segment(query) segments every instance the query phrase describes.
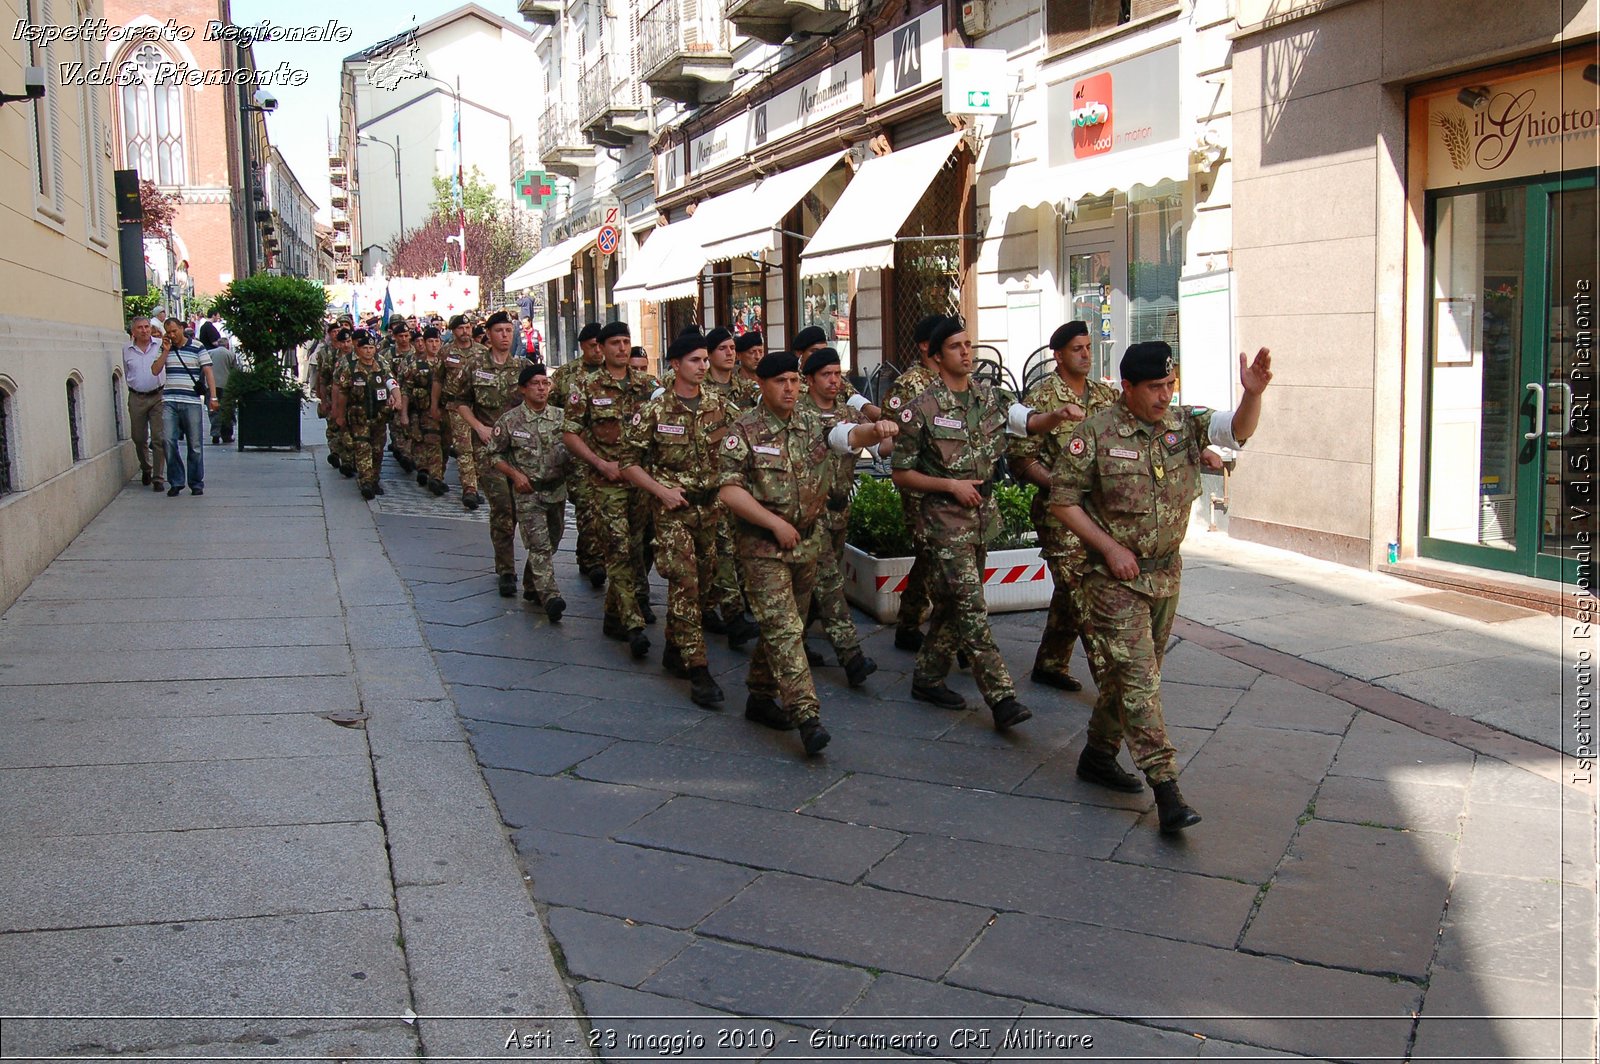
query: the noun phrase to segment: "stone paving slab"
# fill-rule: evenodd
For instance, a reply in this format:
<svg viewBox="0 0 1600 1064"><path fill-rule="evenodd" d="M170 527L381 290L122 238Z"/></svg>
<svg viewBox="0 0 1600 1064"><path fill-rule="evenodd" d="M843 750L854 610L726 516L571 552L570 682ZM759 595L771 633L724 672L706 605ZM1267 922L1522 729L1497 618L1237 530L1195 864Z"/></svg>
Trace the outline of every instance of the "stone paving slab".
<svg viewBox="0 0 1600 1064"><path fill-rule="evenodd" d="M822 760L809 760L743 757L662 744L619 742L579 765L574 772L582 778L779 808L796 808L836 784L843 775Z"/></svg>
<svg viewBox="0 0 1600 1064"><path fill-rule="evenodd" d="M1286 728L1322 732L1341 736L1347 731L1357 710L1351 704L1278 677L1263 674L1235 703L1228 715L1228 720L1265 727Z"/></svg>
<svg viewBox="0 0 1600 1064"><path fill-rule="evenodd" d="M1475 755L1458 745L1424 735L1388 720L1364 712L1358 714L1340 745L1338 756L1329 770L1329 775L1347 775L1382 781L1411 781L1432 785L1466 786L1472 770Z"/></svg>
<svg viewBox="0 0 1600 1064"><path fill-rule="evenodd" d="M1592 985L1586 989L1564 988L1558 984L1510 979L1487 973L1465 974L1442 968L1434 973L1416 1034L1413 1058L1431 1060L1471 1060L1492 1059L1587 1064L1594 1059L1596 1001Z"/></svg>
<svg viewBox="0 0 1600 1064"><path fill-rule="evenodd" d="M869 1038L897 1037L915 1055L962 1061L982 1061L998 1055L1013 1021L1021 1014L1024 1003L1015 999L1002 998L889 972L877 977L860 1000L842 1018L828 1025L827 1030Z"/></svg>
<svg viewBox="0 0 1600 1064"><path fill-rule="evenodd" d="M1478 807L1469 803L1469 813L1462 830L1458 869L1463 872L1482 872L1555 882L1561 881L1594 890L1596 875L1596 851L1592 819L1577 813L1542 811L1516 807Z"/></svg>
<svg viewBox="0 0 1600 1064"><path fill-rule="evenodd" d="M613 834L619 841L692 854L757 867L849 883L856 881L905 839L902 834L873 827L833 822L791 812L681 795Z"/></svg>
<svg viewBox="0 0 1600 1064"><path fill-rule="evenodd" d="M616 834L668 801L672 796L664 792L634 787L600 783L568 776L540 776L525 772L487 769L484 773L505 823L512 828L560 826L566 833L606 838Z"/></svg>
<svg viewBox="0 0 1600 1064"><path fill-rule="evenodd" d="M547 916L550 932L562 950L567 971L576 976L635 988L695 940L690 933L564 907L550 907Z"/></svg>
<svg viewBox="0 0 1600 1064"><path fill-rule="evenodd" d="M352 709L359 705L359 696L350 676L318 676L314 677L281 677L235 680L209 680L114 682L80 685L13 686L3 689L0 705L10 702L25 708L30 720L124 719L242 716L268 714L302 714Z"/></svg>
<svg viewBox="0 0 1600 1064"><path fill-rule="evenodd" d="M31 584L28 592L5 613L9 624L74 626L93 623L139 624L148 621L153 613L161 613L167 601L125 597L82 600L82 587L77 598L55 599L33 596ZM286 617L340 616L341 610L337 595L326 588L317 592L298 594L252 593L249 597L227 596L190 596L185 599L184 614L189 621L270 619Z"/></svg>
<svg viewBox="0 0 1600 1064"><path fill-rule="evenodd" d="M1399 829L1412 832L1425 831L1456 835L1461 831L1461 819L1465 811L1466 789L1460 787L1438 786L1407 781L1378 781L1355 776L1328 776L1316 795L1316 817L1321 820Z"/></svg>
<svg viewBox="0 0 1600 1064"><path fill-rule="evenodd" d="M1463 872L1455 877L1439 940L1435 970L1448 969L1465 974L1487 970L1503 977L1580 987L1597 985L1596 953L1600 943L1596 928L1596 892L1568 884L1545 882L1532 883L1508 876Z"/></svg>
<svg viewBox="0 0 1600 1064"><path fill-rule="evenodd" d="M302 712L254 716L236 715L220 716L72 718L38 717L6 723L9 741L0 745L0 769L259 759L265 757L362 756L366 746L360 731L341 728L315 714Z"/></svg>
<svg viewBox="0 0 1600 1064"><path fill-rule="evenodd" d="M539 775L550 775L562 772L602 751L612 745L612 739L549 728L528 728L473 721L468 728L473 748L481 765L486 768L507 769Z"/></svg>
<svg viewBox="0 0 1600 1064"><path fill-rule="evenodd" d="M1028 1005L1005 1037L1002 1052L1012 1058L1052 1060L1080 1059L1137 1060L1179 1060L1197 1058L1206 1042L1181 1026L1181 1022L1166 1017L1147 1025L1037 1005ZM1259 1059L1280 1059L1282 1053L1253 1048L1253 1054Z"/></svg>
<svg viewBox="0 0 1600 1064"><path fill-rule="evenodd" d="M523 691L509 691L466 685L448 685L448 694L462 719L531 727L537 727L563 718L579 709L595 705L599 700L593 697L574 695L559 695L540 692L537 698L531 698Z"/></svg>
<svg viewBox="0 0 1600 1064"><path fill-rule="evenodd" d="M0 663L0 687L29 685L95 684L100 682L161 681L343 675L351 670L348 648L340 646L292 646L236 647L212 654L202 654L189 649L175 650L148 649L137 655L125 656L114 675L106 670L103 662L91 660L79 651L31 653L21 660Z"/></svg>
<svg viewBox="0 0 1600 1064"><path fill-rule="evenodd" d="M87 642L102 652L147 652L151 647L184 648L192 653L216 650L220 653L206 656L229 660L239 651L257 648L288 647L342 646L347 642L344 624L335 616L261 618L248 621L202 621L176 620L154 617L141 623L109 622L76 625L72 639ZM11 623L0 624L0 646L7 655L49 654L62 646L62 634L57 625L28 626ZM118 669L117 679L138 679Z"/></svg>
<svg viewBox="0 0 1600 1064"><path fill-rule="evenodd" d="M763 1019L752 1020L683 1000L593 980L580 983L577 989L592 1025L589 1039L597 1058L606 1061L637 1061L647 1054L658 1058L751 1060L772 1057L778 1047L800 1046L805 1030Z"/></svg>
<svg viewBox="0 0 1600 1064"><path fill-rule="evenodd" d="M866 971L797 956L699 939L640 985L641 990L690 1001L743 1016L768 1016L781 1019L808 1018L831 1018L844 1012L869 985L873 977Z"/></svg>

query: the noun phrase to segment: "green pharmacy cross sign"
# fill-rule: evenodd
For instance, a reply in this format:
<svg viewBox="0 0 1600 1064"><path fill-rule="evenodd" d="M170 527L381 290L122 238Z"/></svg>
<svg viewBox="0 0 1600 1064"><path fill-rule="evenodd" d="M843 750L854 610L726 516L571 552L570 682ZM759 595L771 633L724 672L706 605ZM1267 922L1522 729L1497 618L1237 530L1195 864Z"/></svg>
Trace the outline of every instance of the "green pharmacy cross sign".
<svg viewBox="0 0 1600 1064"><path fill-rule="evenodd" d="M555 197L555 192L551 178L543 171L527 170L515 183L515 191L519 198L532 209L541 209L549 205Z"/></svg>
<svg viewBox="0 0 1600 1064"><path fill-rule="evenodd" d="M977 90L969 90L967 93L967 103L969 107L987 109L991 107L991 95L989 91Z"/></svg>

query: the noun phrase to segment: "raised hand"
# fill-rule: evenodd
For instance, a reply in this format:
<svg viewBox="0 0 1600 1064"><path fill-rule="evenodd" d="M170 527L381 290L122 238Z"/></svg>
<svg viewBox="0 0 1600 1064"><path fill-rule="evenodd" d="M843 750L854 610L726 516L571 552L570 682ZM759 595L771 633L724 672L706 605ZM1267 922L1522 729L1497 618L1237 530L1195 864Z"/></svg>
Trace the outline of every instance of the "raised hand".
<svg viewBox="0 0 1600 1064"><path fill-rule="evenodd" d="M1239 356L1240 374L1240 384L1246 392L1255 395L1260 395L1272 380L1271 359L1269 347L1261 347L1252 362L1247 363L1247 355L1242 351Z"/></svg>

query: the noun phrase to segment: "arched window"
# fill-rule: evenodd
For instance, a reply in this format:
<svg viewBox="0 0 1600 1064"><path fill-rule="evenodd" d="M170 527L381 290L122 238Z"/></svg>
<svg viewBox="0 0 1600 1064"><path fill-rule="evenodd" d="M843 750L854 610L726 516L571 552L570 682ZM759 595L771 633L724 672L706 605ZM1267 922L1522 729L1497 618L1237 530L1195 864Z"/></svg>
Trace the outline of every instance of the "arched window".
<svg viewBox="0 0 1600 1064"><path fill-rule="evenodd" d="M123 378L120 372L113 371L111 384L116 440L121 441L127 439L127 434L125 421L126 395Z"/></svg>
<svg viewBox="0 0 1600 1064"><path fill-rule="evenodd" d="M127 55L119 71L122 131L127 165L138 170L139 175L160 185L180 185L186 183L181 88L174 84L155 84L155 77L162 64L171 60L151 42L144 42Z"/></svg>
<svg viewBox="0 0 1600 1064"><path fill-rule="evenodd" d="M77 380L69 378L66 383L67 408L72 458L74 463L81 461L83 456L82 439L80 416L80 388Z"/></svg>
<svg viewBox="0 0 1600 1064"><path fill-rule="evenodd" d="M16 473L12 459L11 423L12 419L12 396L10 390L0 384L0 496L14 492L16 488Z"/></svg>

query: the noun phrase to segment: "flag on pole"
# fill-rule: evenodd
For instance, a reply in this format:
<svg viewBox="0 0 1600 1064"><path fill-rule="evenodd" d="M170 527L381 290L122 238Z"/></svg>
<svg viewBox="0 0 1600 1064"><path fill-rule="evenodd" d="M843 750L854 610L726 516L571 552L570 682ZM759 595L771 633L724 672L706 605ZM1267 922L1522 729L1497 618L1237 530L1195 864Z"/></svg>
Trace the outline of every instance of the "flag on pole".
<svg viewBox="0 0 1600 1064"><path fill-rule="evenodd" d="M394 307L389 288L386 284L384 297L382 305L382 328L387 331Z"/></svg>

